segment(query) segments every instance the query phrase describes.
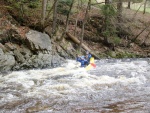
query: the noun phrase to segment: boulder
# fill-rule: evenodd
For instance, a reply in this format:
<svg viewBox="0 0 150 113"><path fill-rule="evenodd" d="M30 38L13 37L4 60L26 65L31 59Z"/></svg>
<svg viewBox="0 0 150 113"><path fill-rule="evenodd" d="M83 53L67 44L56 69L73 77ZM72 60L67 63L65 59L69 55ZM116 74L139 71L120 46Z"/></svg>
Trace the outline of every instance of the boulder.
<svg viewBox="0 0 150 113"><path fill-rule="evenodd" d="M0 47L0 70L1 72L5 72L11 70L12 68L15 64L15 59L12 53L11 52L9 53L5 53L5 55L3 51Z"/></svg>
<svg viewBox="0 0 150 113"><path fill-rule="evenodd" d="M4 15L0 13L0 58L0 72L4 72L9 71L27 69L40 68L52 67L59 66L62 62L63 61L61 57L58 54L52 54L56 52L55 48L52 48L53 46L51 42L50 38L47 34L39 32L34 30L30 30L29 28L23 26L19 26L16 21L13 20L13 18L9 17L9 19Z"/></svg>
<svg viewBox="0 0 150 113"><path fill-rule="evenodd" d="M32 30L31 30L26 34L27 42L28 42L28 46L29 46L31 50L44 50L51 51L51 45L52 47L51 42L51 41L49 36L47 34Z"/></svg>
<svg viewBox="0 0 150 113"><path fill-rule="evenodd" d="M58 55L56 51L54 50L52 50L52 46L50 38L47 34L32 30L31 30L27 33L26 34L26 39L20 38L21 39L16 41L18 42L13 41L11 42L5 42L4 44L0 43L0 71L3 72L9 71L12 70L20 70L27 69L40 68L40 69L44 68L48 68L55 67L61 65L64 61L64 59Z"/></svg>

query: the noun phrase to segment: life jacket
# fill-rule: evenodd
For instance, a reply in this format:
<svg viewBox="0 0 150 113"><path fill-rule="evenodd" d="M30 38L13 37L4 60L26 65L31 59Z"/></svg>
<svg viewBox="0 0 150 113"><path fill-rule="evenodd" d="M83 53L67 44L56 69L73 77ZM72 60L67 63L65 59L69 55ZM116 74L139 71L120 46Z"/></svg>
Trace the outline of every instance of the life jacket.
<svg viewBox="0 0 150 113"><path fill-rule="evenodd" d="M85 67L87 64L87 59L86 61L85 56L80 56L82 57L77 57L77 61L81 63L81 67Z"/></svg>
<svg viewBox="0 0 150 113"><path fill-rule="evenodd" d="M88 54L86 59L89 64L90 61L91 56L92 57L90 53Z"/></svg>

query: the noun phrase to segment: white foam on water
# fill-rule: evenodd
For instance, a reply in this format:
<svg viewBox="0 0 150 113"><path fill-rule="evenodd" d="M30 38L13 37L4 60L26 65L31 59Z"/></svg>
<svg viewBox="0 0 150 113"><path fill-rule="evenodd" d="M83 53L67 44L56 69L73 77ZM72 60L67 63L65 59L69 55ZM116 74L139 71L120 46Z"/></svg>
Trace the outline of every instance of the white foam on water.
<svg viewBox="0 0 150 113"><path fill-rule="evenodd" d="M96 71L100 68L101 70L112 71L118 70L118 73L122 71L131 71L131 75L132 76L128 77L125 75L120 75L117 77L105 75L102 75L100 72L98 76L88 73L91 71L86 71L85 68L81 68L79 63L75 61L71 60L68 60L67 63L59 67L53 69L33 70L25 71L13 72L7 75L2 77L3 81L4 82L0 83L2 88L3 87L5 83L5 87L10 83L14 82L17 84L22 84L22 85L24 89L28 89L28 92L24 94L26 95L24 96L35 97L50 96L54 95L59 97L65 94L69 94L76 93L81 89L84 93L87 90L93 90L93 86L102 85L113 85L117 83L120 83L127 86L133 83L140 85L145 83L147 79L146 78L143 74L147 69L146 66L148 66L148 63L144 61L142 62L120 62L116 63L106 64L102 66L101 65L94 69Z"/></svg>

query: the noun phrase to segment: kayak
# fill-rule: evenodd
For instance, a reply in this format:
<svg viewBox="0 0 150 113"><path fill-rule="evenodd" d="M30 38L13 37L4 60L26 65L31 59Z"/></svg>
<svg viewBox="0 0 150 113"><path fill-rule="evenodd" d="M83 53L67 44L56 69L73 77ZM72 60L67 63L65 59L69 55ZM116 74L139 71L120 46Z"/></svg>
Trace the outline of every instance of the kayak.
<svg viewBox="0 0 150 113"><path fill-rule="evenodd" d="M85 68L87 70L89 70L96 67L95 63L94 62L94 57L91 57L90 60L89 66L88 64Z"/></svg>

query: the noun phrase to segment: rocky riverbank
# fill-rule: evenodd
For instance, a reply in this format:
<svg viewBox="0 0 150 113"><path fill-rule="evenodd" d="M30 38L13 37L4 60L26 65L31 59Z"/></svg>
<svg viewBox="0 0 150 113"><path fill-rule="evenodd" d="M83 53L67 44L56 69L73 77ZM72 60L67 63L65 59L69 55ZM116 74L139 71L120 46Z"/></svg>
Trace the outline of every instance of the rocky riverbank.
<svg viewBox="0 0 150 113"><path fill-rule="evenodd" d="M27 15L20 18L20 13L15 10L6 10L10 8L4 7L0 7L0 72L5 72L13 70L20 70L38 68L49 68L58 66L64 62L65 62L65 59L75 59L76 53L78 52L77 49L79 45L71 40L70 36L64 35L61 41L61 37L64 31L65 25L65 20L66 20L64 15L59 15L57 21L59 25L56 34L51 37L52 29L52 24L49 20L48 26L43 30L47 33L38 32L42 31L40 25L40 14L38 14L39 10L34 11L36 15ZM150 14L144 14L144 15L140 12L137 13L136 17L133 22L133 16L135 13L135 11L128 9L124 9L123 13L125 14L124 20L118 28L120 30L116 34L117 37L116 40L109 38L109 42L116 41L116 44L112 43L108 44L104 43L104 39L102 31L103 31L104 23L103 23L105 18L99 12L98 8L93 8L89 13L89 17L85 27L83 44L84 44L93 52L100 58L145 58L150 57L150 46L149 29L150 31L149 24L149 20ZM79 18L77 28L75 33L75 22L76 14L72 14L70 18L70 22L68 26L68 33L72 34L76 39L81 40L81 24L83 18ZM3 2L0 0L1 6L5 6ZM83 11L80 11L81 15L85 15ZM82 49L83 55L86 51ZM113 24L117 26L117 22Z"/></svg>
<svg viewBox="0 0 150 113"><path fill-rule="evenodd" d="M54 67L58 66L65 61L64 58L59 56L55 50L52 49L53 45L50 38L47 34L32 30L26 27L24 27L18 26L11 22L16 22L14 21L9 21L13 19L9 16L9 20L8 19L8 17L4 15L1 15L0 20L0 65L0 72L4 72L12 70L21 70L26 69L41 68Z"/></svg>

